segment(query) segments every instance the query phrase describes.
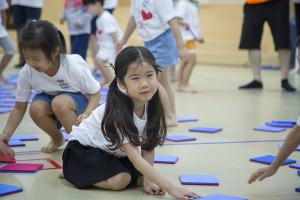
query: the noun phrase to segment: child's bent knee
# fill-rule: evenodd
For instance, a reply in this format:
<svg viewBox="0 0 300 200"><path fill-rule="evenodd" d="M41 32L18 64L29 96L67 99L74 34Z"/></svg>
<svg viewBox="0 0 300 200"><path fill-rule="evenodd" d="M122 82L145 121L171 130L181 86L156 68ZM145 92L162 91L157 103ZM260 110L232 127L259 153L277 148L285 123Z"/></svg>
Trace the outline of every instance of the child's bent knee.
<svg viewBox="0 0 300 200"><path fill-rule="evenodd" d="M108 180L108 184L110 185L111 190L117 191L125 189L127 187L131 180L131 178L130 174L123 172L119 174L112 178Z"/></svg>

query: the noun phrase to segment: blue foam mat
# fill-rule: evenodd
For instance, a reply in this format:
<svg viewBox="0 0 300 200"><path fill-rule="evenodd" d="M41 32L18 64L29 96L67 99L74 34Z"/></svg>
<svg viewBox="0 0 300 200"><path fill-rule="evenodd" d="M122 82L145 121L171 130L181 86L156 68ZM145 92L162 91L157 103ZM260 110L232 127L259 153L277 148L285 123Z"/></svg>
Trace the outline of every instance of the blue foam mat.
<svg viewBox="0 0 300 200"><path fill-rule="evenodd" d="M180 135L168 135L166 138L166 140L171 141L177 142L186 141L192 141L197 140L195 139L197 138L188 136Z"/></svg>
<svg viewBox="0 0 300 200"><path fill-rule="evenodd" d="M259 131L274 132L282 132L286 130L286 128L274 127L264 126L261 126L254 128L254 130Z"/></svg>
<svg viewBox="0 0 300 200"><path fill-rule="evenodd" d="M0 184L0 196L3 196L19 192L22 192L23 190L22 188L10 185L4 184Z"/></svg>
<svg viewBox="0 0 300 200"><path fill-rule="evenodd" d="M202 127L197 127L193 128L190 128L189 131L194 132L199 132L210 133L214 133L219 132L223 130L222 128L218 128Z"/></svg>
<svg viewBox="0 0 300 200"><path fill-rule="evenodd" d="M177 162L178 158L177 156L163 155L155 155L154 162L155 163L164 163L173 164Z"/></svg>
<svg viewBox="0 0 300 200"><path fill-rule="evenodd" d="M250 159L250 161L259 163L266 164L270 165L275 159L275 156L271 155L264 155L266 156L255 157ZM286 165L296 163L296 160L288 159L286 159L282 164L282 165Z"/></svg>
<svg viewBox="0 0 300 200"><path fill-rule="evenodd" d="M195 199L193 200L248 200L248 199L244 197L240 197L229 195L217 194L213 194L211 195L207 195L203 197Z"/></svg>
<svg viewBox="0 0 300 200"><path fill-rule="evenodd" d="M219 185L219 181L218 180L215 176L207 175L196 175L180 174L179 177L181 184L186 185Z"/></svg>

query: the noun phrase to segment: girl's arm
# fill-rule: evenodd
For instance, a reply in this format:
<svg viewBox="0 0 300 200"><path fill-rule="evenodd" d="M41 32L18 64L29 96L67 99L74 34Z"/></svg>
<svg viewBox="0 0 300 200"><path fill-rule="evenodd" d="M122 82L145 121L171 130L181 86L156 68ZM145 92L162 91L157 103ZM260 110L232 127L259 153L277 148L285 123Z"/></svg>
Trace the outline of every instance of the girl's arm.
<svg viewBox="0 0 300 200"><path fill-rule="evenodd" d="M122 48L127 42L129 38L133 32L136 28L136 23L133 16L130 16L128 23L123 36L121 40L117 43L117 49L119 52Z"/></svg>
<svg viewBox="0 0 300 200"><path fill-rule="evenodd" d="M178 50L178 53L180 57L180 58L185 61L189 54L186 50L184 46L184 44L181 33L179 29L178 22L176 17L168 21L168 23L175 38Z"/></svg>
<svg viewBox="0 0 300 200"><path fill-rule="evenodd" d="M145 192L151 194L151 195L155 194L164 194L160 187L151 181L146 177L142 178L144 179L143 183L144 189ZM153 164L155 153L154 149L149 151L143 150L141 152L142 157L152 166L153 166Z"/></svg>
<svg viewBox="0 0 300 200"><path fill-rule="evenodd" d="M1 141L7 142L9 139L11 137L18 126L23 118L24 115L26 111L28 103L26 102L19 102L17 101L15 106L11 112L9 116L8 120L4 129L2 132L1 137Z"/></svg>
<svg viewBox="0 0 300 200"><path fill-rule="evenodd" d="M260 181L275 174L278 169L281 165L284 160L291 154L300 143L300 126L297 126L292 129L287 137L284 142L281 149L277 155L274 161L269 167L263 168L258 169L257 171L252 174L248 181L248 183L252 183L258 179Z"/></svg>
<svg viewBox="0 0 300 200"><path fill-rule="evenodd" d="M98 106L100 97L100 93L98 91L97 93L90 95L88 102L88 104L85 111L80 115L78 117L78 122L77 122L78 124L84 119L88 117L94 109Z"/></svg>
<svg viewBox="0 0 300 200"><path fill-rule="evenodd" d="M161 188L165 191L166 191L172 196L177 199L183 199L199 197L198 195L183 188L174 185L169 181L158 173L151 165L151 164L146 161L141 155L137 147L135 147L129 143L124 143L121 147L125 152L129 159L137 170L139 171L147 178L151 181L155 183Z"/></svg>

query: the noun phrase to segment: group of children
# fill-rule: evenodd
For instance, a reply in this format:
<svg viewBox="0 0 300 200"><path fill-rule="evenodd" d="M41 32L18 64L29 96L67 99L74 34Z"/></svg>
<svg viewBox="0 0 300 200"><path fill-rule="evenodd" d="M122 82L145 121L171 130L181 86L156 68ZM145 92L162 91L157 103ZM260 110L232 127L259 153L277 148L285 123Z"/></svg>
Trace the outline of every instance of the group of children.
<svg viewBox="0 0 300 200"><path fill-rule="evenodd" d="M28 22L20 34L20 48L24 55L26 63L19 73L16 96L16 104L9 116L5 127L0 137L0 153L9 157L15 156L13 150L8 147L7 143L24 116L32 89L38 92L31 103L29 111L31 117L35 124L49 135L51 139L48 145L42 148L43 152L50 153L65 143L59 128L64 127L67 133L70 133L70 140L63 153L63 171L61 176L78 188L85 188L89 186L94 186L102 189L121 190L131 186L143 185L145 192L156 195L167 193L177 199L189 199L199 197L195 193L173 184L157 172L153 167L154 151L156 146L162 145L167 133L167 126L170 121L176 123L175 103L170 80L170 68L175 66L181 56L181 69L184 73L179 79L182 84L178 89L185 91L192 91L187 82L190 76L194 61L190 63L191 55L185 47L190 46L194 47L195 40L189 35L184 43L178 25L177 15L171 0L156 1L152 0L132 0L131 15L126 30L122 35L112 15L103 9L103 0L85 0L84 4L89 12L99 16L96 20L96 37L100 49L96 56L97 60L102 64L115 60L111 66L109 78L106 83L109 87L106 103L98 107L100 84L94 79L88 66L82 57L78 55L66 54L65 42L62 34L51 22L41 20ZM261 170L248 181L253 182L257 177L266 177L276 170L283 159L288 156L296 145L300 143L300 120L298 125L292 130L283 146L273 167ZM145 47L135 46L123 47L136 28L139 37L144 43ZM181 17L179 24L183 25L185 30L198 30ZM111 45L104 46L109 40ZM199 42L204 42L198 35ZM103 71L106 67L98 67ZM169 112L164 111L171 107Z"/></svg>

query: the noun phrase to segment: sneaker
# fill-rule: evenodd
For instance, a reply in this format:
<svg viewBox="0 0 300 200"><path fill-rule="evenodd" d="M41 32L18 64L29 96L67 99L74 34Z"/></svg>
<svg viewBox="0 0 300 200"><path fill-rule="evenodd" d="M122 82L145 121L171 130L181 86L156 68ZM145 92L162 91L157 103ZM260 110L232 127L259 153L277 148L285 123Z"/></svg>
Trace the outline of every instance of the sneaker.
<svg viewBox="0 0 300 200"><path fill-rule="evenodd" d="M239 89L262 89L263 87L263 85L261 81L253 80L253 81L245 85L240 86Z"/></svg>
<svg viewBox="0 0 300 200"><path fill-rule="evenodd" d="M294 92L297 90L291 85L290 85L287 79L283 79L282 81L281 79L281 86L284 91L290 92Z"/></svg>

